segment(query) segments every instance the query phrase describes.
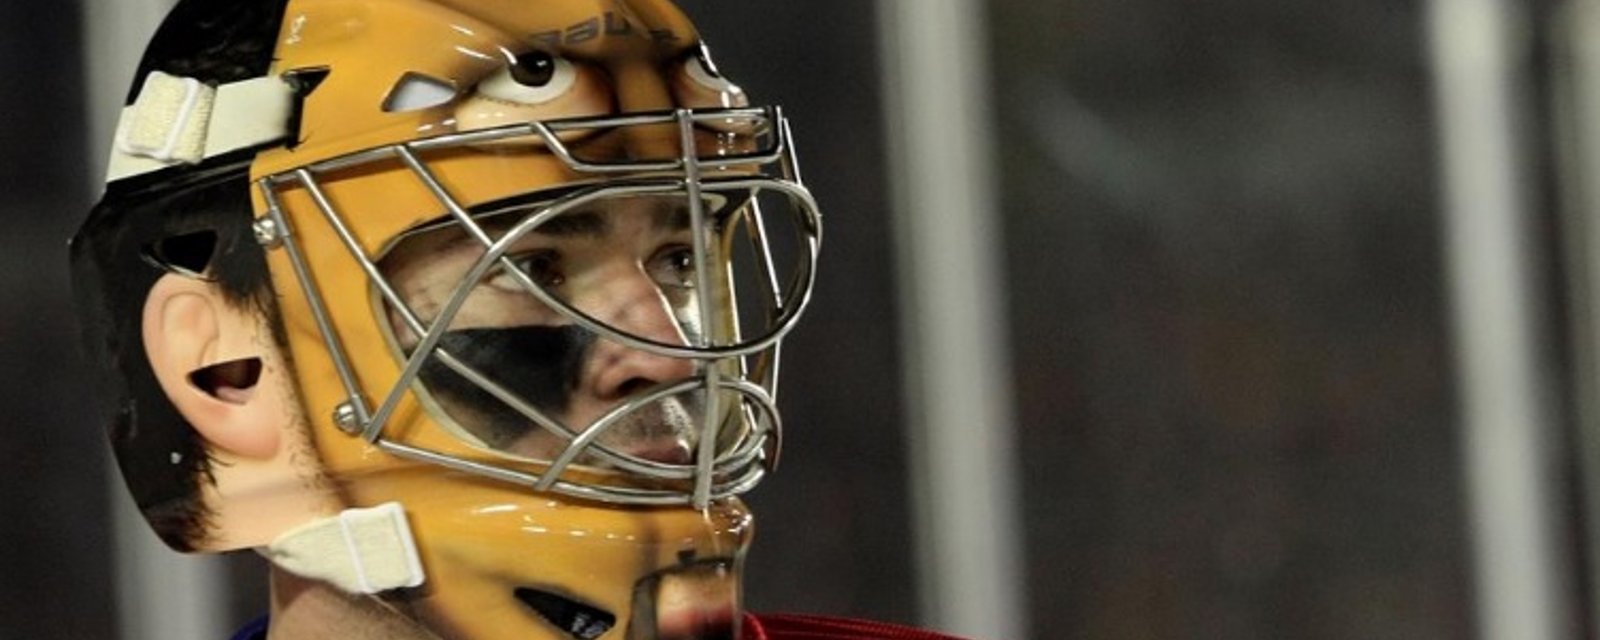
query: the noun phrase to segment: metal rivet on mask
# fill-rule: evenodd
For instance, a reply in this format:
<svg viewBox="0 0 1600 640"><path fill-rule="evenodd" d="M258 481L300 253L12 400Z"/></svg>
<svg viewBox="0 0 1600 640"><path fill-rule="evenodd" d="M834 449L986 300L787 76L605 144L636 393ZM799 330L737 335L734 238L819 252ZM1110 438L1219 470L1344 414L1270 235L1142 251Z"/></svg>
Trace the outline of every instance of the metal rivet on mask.
<svg viewBox="0 0 1600 640"><path fill-rule="evenodd" d="M335 410L333 416L335 424L343 431L348 434L355 435L361 433L362 429L355 406L347 402L338 405Z"/></svg>
<svg viewBox="0 0 1600 640"><path fill-rule="evenodd" d="M256 242L266 248L271 249L280 246L283 240L282 231L274 219L264 217L255 221L252 226Z"/></svg>

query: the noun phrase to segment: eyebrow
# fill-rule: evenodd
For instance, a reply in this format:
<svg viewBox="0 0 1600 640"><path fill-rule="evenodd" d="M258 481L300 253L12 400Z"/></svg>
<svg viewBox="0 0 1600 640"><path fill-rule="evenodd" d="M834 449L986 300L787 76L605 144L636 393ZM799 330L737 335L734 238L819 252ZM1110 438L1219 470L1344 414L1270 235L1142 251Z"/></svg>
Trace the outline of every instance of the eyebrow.
<svg viewBox="0 0 1600 640"><path fill-rule="evenodd" d="M542 236L563 238L580 236L601 239L612 232L612 222L604 211L581 210L571 213L559 215L530 230L530 234ZM674 203L657 203L650 214L652 219L651 225L653 230L674 232L687 230L692 227L692 217L688 207ZM470 239L463 237L446 245L453 246L459 241L477 244ZM707 217L713 215L708 206Z"/></svg>
<svg viewBox="0 0 1600 640"><path fill-rule="evenodd" d="M591 211L581 211L575 213L557 216L533 229L531 233L540 235L562 237L585 236L597 238L607 235L611 227L609 220L599 213Z"/></svg>
<svg viewBox="0 0 1600 640"><path fill-rule="evenodd" d="M692 225L691 213L687 206L673 206L669 209L658 209L653 216L653 228L658 231L681 231L690 229Z"/></svg>
<svg viewBox="0 0 1600 640"><path fill-rule="evenodd" d="M558 237L586 236L596 238L604 237L611 232L611 222L605 213L600 211L581 211L559 216L531 230L535 234ZM651 213L653 229L657 231L681 231L690 229L692 225L692 217L688 207L669 203L656 204Z"/></svg>

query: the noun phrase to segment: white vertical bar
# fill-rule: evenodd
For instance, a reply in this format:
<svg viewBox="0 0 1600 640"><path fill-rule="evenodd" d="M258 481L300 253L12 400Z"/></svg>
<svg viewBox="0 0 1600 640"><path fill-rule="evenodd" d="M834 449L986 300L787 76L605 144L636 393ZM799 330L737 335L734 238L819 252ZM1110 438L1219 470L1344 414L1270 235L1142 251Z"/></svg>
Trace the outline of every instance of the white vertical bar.
<svg viewBox="0 0 1600 640"><path fill-rule="evenodd" d="M139 514L113 465L107 485L111 500L116 564L119 626L123 640L211 639L227 637L226 584L222 564L215 558L182 556L167 549L151 532ZM173 0L87 0L83 2L86 85L89 177L91 193L98 195L102 188L106 159L116 121L144 46Z"/></svg>
<svg viewBox="0 0 1600 640"><path fill-rule="evenodd" d="M922 613L928 625L959 634L1001 640L1025 637L1027 624L1017 507L1016 456L1010 401L1006 322L1000 260L1000 204L993 185L992 117L984 17L979 0L884 0L878 4L896 236L904 374L909 418L908 438Z"/></svg>
<svg viewBox="0 0 1600 640"><path fill-rule="evenodd" d="M1563 556L1554 515L1560 488L1548 474L1561 467L1550 454L1554 432L1549 363L1541 354L1547 345L1528 233L1533 222L1525 167L1527 154L1518 141L1528 110L1521 68L1527 61L1526 20L1510 0L1429 0L1428 24L1435 79L1436 114L1439 122L1448 269L1449 274L1468 497L1472 533L1479 637L1485 640L1549 640L1571 636Z"/></svg>

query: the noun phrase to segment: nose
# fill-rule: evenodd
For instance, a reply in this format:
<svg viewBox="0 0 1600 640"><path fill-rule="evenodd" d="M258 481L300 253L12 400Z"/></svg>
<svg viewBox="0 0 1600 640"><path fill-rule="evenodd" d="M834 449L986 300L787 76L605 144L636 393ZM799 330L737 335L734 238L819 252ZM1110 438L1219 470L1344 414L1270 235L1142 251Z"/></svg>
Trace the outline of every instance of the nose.
<svg viewBox="0 0 1600 640"><path fill-rule="evenodd" d="M600 311L589 314L607 325L629 335L674 346L686 346L688 342L676 316L654 281L637 265L618 266L609 281L610 285L597 292L592 308ZM595 346L587 378L593 383L592 392L602 401L620 400L651 386L689 377L696 372L694 361L661 355L625 346L613 340L602 338Z"/></svg>

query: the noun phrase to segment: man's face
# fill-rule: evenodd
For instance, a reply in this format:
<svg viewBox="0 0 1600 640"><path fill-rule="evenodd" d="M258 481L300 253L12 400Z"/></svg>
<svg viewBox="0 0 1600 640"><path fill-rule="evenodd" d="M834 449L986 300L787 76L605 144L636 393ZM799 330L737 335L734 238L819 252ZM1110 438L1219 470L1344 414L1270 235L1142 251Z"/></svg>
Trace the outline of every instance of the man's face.
<svg viewBox="0 0 1600 640"><path fill-rule="evenodd" d="M692 225L681 198L637 197L609 200L569 211L512 238L504 237L524 212L514 211L481 220L483 239L453 223L404 236L379 264L408 310L387 305L385 310L399 350L410 357L428 330L444 331L437 344L445 355L430 357L418 379L449 427L472 443L528 460L549 461L560 455L571 438L559 432L582 433L608 412L641 393L696 375L698 366L693 361L631 348L576 324L572 316L537 298L535 287L585 316L632 337L673 346L687 346L704 331ZM702 407L698 394L680 394L649 403L608 428L598 441L618 452L662 463L688 464ZM474 282L465 280L487 251L483 240L507 242L506 257ZM487 379L488 385L448 363L451 357ZM451 317L441 318L455 295L465 299ZM555 421L557 428L541 425L530 409Z"/></svg>

